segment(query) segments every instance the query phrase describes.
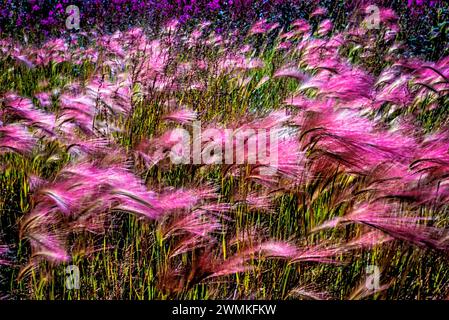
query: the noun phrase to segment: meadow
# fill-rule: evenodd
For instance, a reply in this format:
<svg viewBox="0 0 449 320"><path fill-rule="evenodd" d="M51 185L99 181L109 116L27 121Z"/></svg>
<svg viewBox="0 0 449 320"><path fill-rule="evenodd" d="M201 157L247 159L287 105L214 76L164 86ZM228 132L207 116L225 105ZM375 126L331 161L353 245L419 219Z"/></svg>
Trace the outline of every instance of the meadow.
<svg viewBox="0 0 449 320"><path fill-rule="evenodd" d="M402 18L392 7L380 7L373 25L362 5L339 28L338 14L318 4L302 16L285 24L272 19L256 19L243 28L217 29L213 21L196 19L187 23L176 19L160 22L160 26L131 26L107 33L98 29L67 31L61 36L37 41L2 33L0 45L0 299L135 299L345 299L445 299L449 297L449 223L447 202L449 198L449 60L446 34L448 25L442 14L437 15L439 29L426 51L416 53L404 35ZM277 163L255 161L249 138L243 138L243 160L231 162L173 164L171 156L179 151L176 133L181 128L189 132L197 120L204 129L214 129L219 133L198 143L201 155L209 155L226 143L220 130L229 129L235 134L247 130L277 130ZM79 269L79 289L67 287L67 267Z"/></svg>

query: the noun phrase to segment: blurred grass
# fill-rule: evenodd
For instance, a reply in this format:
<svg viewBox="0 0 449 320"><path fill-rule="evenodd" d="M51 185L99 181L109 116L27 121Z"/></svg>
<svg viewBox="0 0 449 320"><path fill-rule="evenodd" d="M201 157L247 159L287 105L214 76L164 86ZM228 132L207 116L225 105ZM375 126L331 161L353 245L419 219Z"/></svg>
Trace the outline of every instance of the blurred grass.
<svg viewBox="0 0 449 320"><path fill-rule="evenodd" d="M30 275L18 280L19 266L26 265L30 252L27 242L18 240L18 226L20 219L32 206L28 184L29 172L50 179L69 161L69 156L58 145L45 143L31 158L11 154L3 155L0 161L3 165L0 175L0 228L7 243L15 244L16 266L2 267L1 289L12 298L45 299L187 299L240 298L271 299L287 299L289 292L300 284L315 284L318 289L326 290L336 298L346 299L363 279L367 265L378 265L382 271L382 283L392 283L388 290L372 297L394 299L428 299L441 298L446 295L449 276L449 265L446 257L430 250L418 249L403 243L378 247L368 252L356 252L345 265L340 266L309 263L290 264L270 259L256 261L257 270L198 284L175 293L167 293L161 287L161 275L168 271L169 253L175 243L161 238L155 223L144 221L123 212L113 216L105 236L84 235L76 238L75 242L93 250L74 257L72 264L80 268L81 290L67 290L65 286L65 266L42 262L39 269L31 270ZM217 237L222 241L222 255L229 256L235 249L227 247L227 239L238 231L251 229L264 230L274 238L281 240L301 239L308 244L323 239L334 241L351 238L360 229L355 227L324 231L309 235L311 229L330 218L344 214L344 207L333 207L332 202L340 193L350 189L358 182L346 175L338 175L330 181L325 180L316 185L301 186L275 198L275 209L273 213L250 211L244 206L237 206L231 212L232 222L222 220L227 232ZM225 124L240 121L243 115L250 113L263 113L282 107L282 101L297 89L297 81L273 78L255 90L262 76L272 76L272 72L284 64L285 58L273 48L266 48L259 56L265 63L265 68L247 73L252 79L246 87L240 88L227 76L206 77L207 88L204 92L186 91L174 97L181 103L198 111L204 121L216 120ZM76 67L68 63L42 68L28 69L16 66L8 59L0 59L0 92L14 91L23 96L31 96L41 90L39 83L47 79L46 91L58 89L76 79L82 82L89 77L98 66L87 64ZM223 176L222 171L212 168L170 165L166 168L157 167L143 171L141 176L149 186L165 186L180 187L212 182L219 186L223 202L234 203L233 194L255 190L258 186L239 177ZM126 120L124 132L118 134L117 141L126 148L131 148L143 138L148 138L163 132L165 125L160 120L163 102L171 97L157 94L151 97L145 97L135 102L133 116ZM431 111L421 110L419 118L424 128L431 130L447 123L448 102L444 99L442 108ZM175 259L189 264L193 258L191 254L184 254ZM216 53L210 52L207 58L213 61ZM360 63L356 56L352 56L354 63ZM380 67L375 60L370 65ZM189 59L188 52L182 59Z"/></svg>

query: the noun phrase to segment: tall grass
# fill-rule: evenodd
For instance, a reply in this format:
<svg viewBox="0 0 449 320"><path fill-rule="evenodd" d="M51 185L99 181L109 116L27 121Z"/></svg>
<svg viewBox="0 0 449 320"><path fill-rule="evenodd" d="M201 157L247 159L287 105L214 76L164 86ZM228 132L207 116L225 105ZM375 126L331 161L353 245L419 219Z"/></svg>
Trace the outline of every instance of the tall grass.
<svg viewBox="0 0 449 320"><path fill-rule="evenodd" d="M388 14L380 30L365 30L362 26L349 24L345 32L333 33L323 25L298 20L284 31L263 20L247 34L214 35L206 23L186 32L173 23L151 38L138 28L109 35L89 35L89 46L82 48L59 39L38 47L17 44L7 38L1 41L0 82L2 106L0 191L1 269L1 289L6 298L13 299L427 299L445 299L448 295L447 170L449 162L447 124L449 59L430 62L404 56L398 41L396 18ZM171 129L183 127L189 130L193 119L201 119L203 127L262 128L280 126L290 129L275 176L266 177L258 173L258 167L248 162L238 165L172 164L167 153L174 143L168 138ZM70 290L65 286L67 265L76 265L80 270L80 290ZM379 266L381 287L373 291L366 288L367 266Z"/></svg>

